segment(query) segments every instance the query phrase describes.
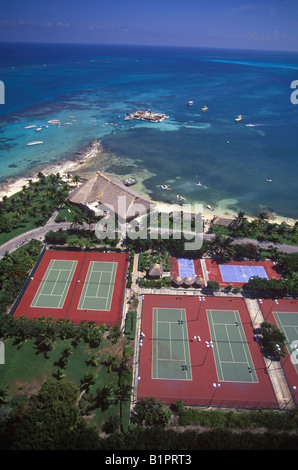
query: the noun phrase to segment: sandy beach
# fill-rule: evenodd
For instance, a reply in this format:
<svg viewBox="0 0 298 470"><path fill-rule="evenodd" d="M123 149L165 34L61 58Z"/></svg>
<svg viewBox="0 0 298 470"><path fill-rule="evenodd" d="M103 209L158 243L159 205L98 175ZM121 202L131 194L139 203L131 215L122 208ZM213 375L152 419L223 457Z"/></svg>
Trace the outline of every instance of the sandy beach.
<svg viewBox="0 0 298 470"><path fill-rule="evenodd" d="M29 175L15 179L9 180L0 186L0 195L1 201L5 195L9 197L21 191L24 185L27 185L30 178L33 182L38 180L38 174L40 171L45 175L55 174L59 173L64 178L68 181L68 175L77 174L84 179L91 177L95 170L95 168L105 172L105 158L101 141L92 141L89 146L82 151L73 159L55 163L38 169ZM218 205L214 205L214 211L212 211L203 203L203 216L204 220L207 225L216 217L234 219L238 214L227 207L234 202L229 200L219 201ZM160 201L151 200L158 208L160 212L171 212L174 210L181 210L181 206L177 204L172 204ZM142 181L138 177L138 183L132 188L142 196L147 198L152 199L148 193ZM273 213L271 222L280 224L285 222L290 225L294 225L296 221ZM114 178L122 179L119 175L113 174ZM255 219L246 215L247 219L251 221ZM143 176L144 179L149 176L145 173ZM111 157L109 154L108 158L110 161ZM127 163L132 165L133 161ZM192 207L195 207L194 202Z"/></svg>
<svg viewBox="0 0 298 470"><path fill-rule="evenodd" d="M18 192L22 190L23 186L28 184L28 182L30 179L34 182L38 180L38 174L40 171L46 176L59 173L61 177L66 178L68 174L72 174L78 171L82 165L98 155L102 151L101 141L95 141L90 143L90 145L76 156L74 160L67 160L64 162L58 162L47 166L43 168L40 168L29 175L8 181L0 185L0 197L2 201L4 195L5 196L9 197Z"/></svg>

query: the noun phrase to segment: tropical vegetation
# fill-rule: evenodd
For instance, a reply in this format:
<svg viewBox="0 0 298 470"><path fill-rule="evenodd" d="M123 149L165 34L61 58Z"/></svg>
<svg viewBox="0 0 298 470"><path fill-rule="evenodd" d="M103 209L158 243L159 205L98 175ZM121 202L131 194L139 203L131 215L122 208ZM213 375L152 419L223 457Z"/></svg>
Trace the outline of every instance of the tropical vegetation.
<svg viewBox="0 0 298 470"><path fill-rule="evenodd" d="M44 225L52 215L64 202L67 199L69 191L69 185L61 178L59 174L52 174L46 177L41 171L38 175L38 179L35 183L29 178L28 185L24 185L21 191L9 197L4 196L0 204L0 244L1 244L19 235L37 227Z"/></svg>
<svg viewBox="0 0 298 470"><path fill-rule="evenodd" d="M237 217L233 220L229 226L217 225L212 225L210 231L212 233L229 236L236 238L248 238L275 243L298 244L298 221L292 226L284 222L280 224L270 221L270 216L267 211L261 211L256 218L249 222L244 211L239 211Z"/></svg>
<svg viewBox="0 0 298 470"><path fill-rule="evenodd" d="M130 399L132 391L132 362L138 302L136 295L130 297L125 334L119 328L87 322L76 325L64 319L57 321L44 316L33 320L22 316L16 319L7 314L17 294L24 287L29 273L40 256L42 244L35 240L10 254L6 253L0 261L0 337L5 344L12 367L3 367L0 386L0 448L14 450L134 450L259 449L298 449L297 429L298 425L296 409L290 412L253 411L239 412L219 410L204 410L186 406L181 401L168 406L152 397L140 399L130 414ZM263 211L253 222L248 222L244 212L240 212L230 227L211 227L215 237L209 242L204 240L201 250L185 251L185 243L190 241L183 236L178 241L171 234L167 240L159 236L155 239L126 239L122 246L129 251L131 260L127 275L127 287L131 286L134 252L140 253L140 269L146 269L151 262L160 262L169 268L169 255L197 258L207 255L223 263L233 259L263 259L269 257L274 260L283 276L281 280L267 280L252 278L246 286L249 295L282 296L298 291L298 254L286 254L273 247L267 250L261 249L252 243L235 244L236 237L247 237L276 242L297 244L298 224L291 228L286 224L278 225L268 221L268 215ZM55 210L60 209L56 221L71 222L70 230L49 231L46 236L47 243L74 249L114 249L119 239L98 241L94 231L94 225L98 219L91 213L86 213L67 201L69 185L61 179L59 174L46 177L41 172L36 183L29 181L20 193L10 198L4 197L0 205L0 244L18 234L46 223ZM263 353L275 360L285 355L285 338L276 326L265 322L261 326L260 336ZM219 283L208 282L209 290L216 291L220 289ZM165 278L159 281L158 288L168 284L169 280ZM143 279L143 286L148 287L150 281ZM72 181L78 183L78 177Z"/></svg>

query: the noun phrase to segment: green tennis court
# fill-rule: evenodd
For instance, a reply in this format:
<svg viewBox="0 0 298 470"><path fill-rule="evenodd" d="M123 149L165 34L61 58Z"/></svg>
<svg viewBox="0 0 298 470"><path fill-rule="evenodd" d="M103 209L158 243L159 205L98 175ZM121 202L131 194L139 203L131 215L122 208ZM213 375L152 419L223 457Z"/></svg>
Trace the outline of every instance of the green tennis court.
<svg viewBox="0 0 298 470"><path fill-rule="evenodd" d="M152 378L157 379L192 380L191 364L190 359L189 344L186 319L186 313L185 309L167 308L153 308L153 335L152 358Z"/></svg>
<svg viewBox="0 0 298 470"><path fill-rule="evenodd" d="M113 262L105 262L91 261L88 270L86 278L80 299L77 309L110 311L113 294L115 277L116 275L117 263Z"/></svg>
<svg viewBox="0 0 298 470"><path fill-rule="evenodd" d="M217 372L218 380L222 381L237 382L247 382L256 383L258 381L251 355L248 346L244 331L238 311L207 310L208 321L212 339L214 346L214 353Z"/></svg>
<svg viewBox="0 0 298 470"><path fill-rule="evenodd" d="M65 300L78 262L74 260L58 260L51 260L30 307L47 308L62 308Z"/></svg>
<svg viewBox="0 0 298 470"><path fill-rule="evenodd" d="M286 338L286 342L289 353L291 354L295 351L295 358L296 356L295 348L298 343L297 339L298 337L298 313L292 312L272 312L276 320L277 324L281 331L285 334ZM296 369L298 373L298 364L294 364Z"/></svg>

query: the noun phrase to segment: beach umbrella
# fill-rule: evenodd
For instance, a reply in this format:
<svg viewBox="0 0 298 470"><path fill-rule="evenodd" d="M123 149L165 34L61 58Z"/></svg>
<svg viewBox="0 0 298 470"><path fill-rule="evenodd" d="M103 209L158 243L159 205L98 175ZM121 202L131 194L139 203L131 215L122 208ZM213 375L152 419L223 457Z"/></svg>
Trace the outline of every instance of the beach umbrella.
<svg viewBox="0 0 298 470"><path fill-rule="evenodd" d="M195 278L195 284L201 286L203 286L205 283L204 279L202 277L198 276Z"/></svg>
<svg viewBox="0 0 298 470"><path fill-rule="evenodd" d="M191 286L194 283L194 279L190 277L186 277L183 279L183 283L187 286Z"/></svg>
<svg viewBox="0 0 298 470"><path fill-rule="evenodd" d="M177 276L173 278L173 283L175 283L177 285L182 285L183 283L183 279L179 276Z"/></svg>

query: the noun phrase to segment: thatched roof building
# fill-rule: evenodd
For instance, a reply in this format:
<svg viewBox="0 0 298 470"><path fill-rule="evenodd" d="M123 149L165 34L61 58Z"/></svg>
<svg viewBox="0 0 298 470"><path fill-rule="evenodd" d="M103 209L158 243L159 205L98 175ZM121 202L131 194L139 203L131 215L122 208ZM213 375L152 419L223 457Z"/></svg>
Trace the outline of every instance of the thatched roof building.
<svg viewBox="0 0 298 470"><path fill-rule="evenodd" d="M234 218L229 218L221 217L215 216L211 222L211 224L214 226L223 226L230 227L236 219Z"/></svg>
<svg viewBox="0 0 298 470"><path fill-rule="evenodd" d="M81 205L94 211L96 215L100 215L105 205L109 211L113 207L113 212L123 221L129 221L141 215L143 215L149 212L150 208L155 206L151 201L141 196L126 186L121 182L115 178L109 177L98 171L88 180L69 194L69 200L73 203ZM137 209L136 203L139 205Z"/></svg>
<svg viewBox="0 0 298 470"><path fill-rule="evenodd" d="M163 266L159 264L152 264L149 266L148 275L151 277L161 277L163 274Z"/></svg>

